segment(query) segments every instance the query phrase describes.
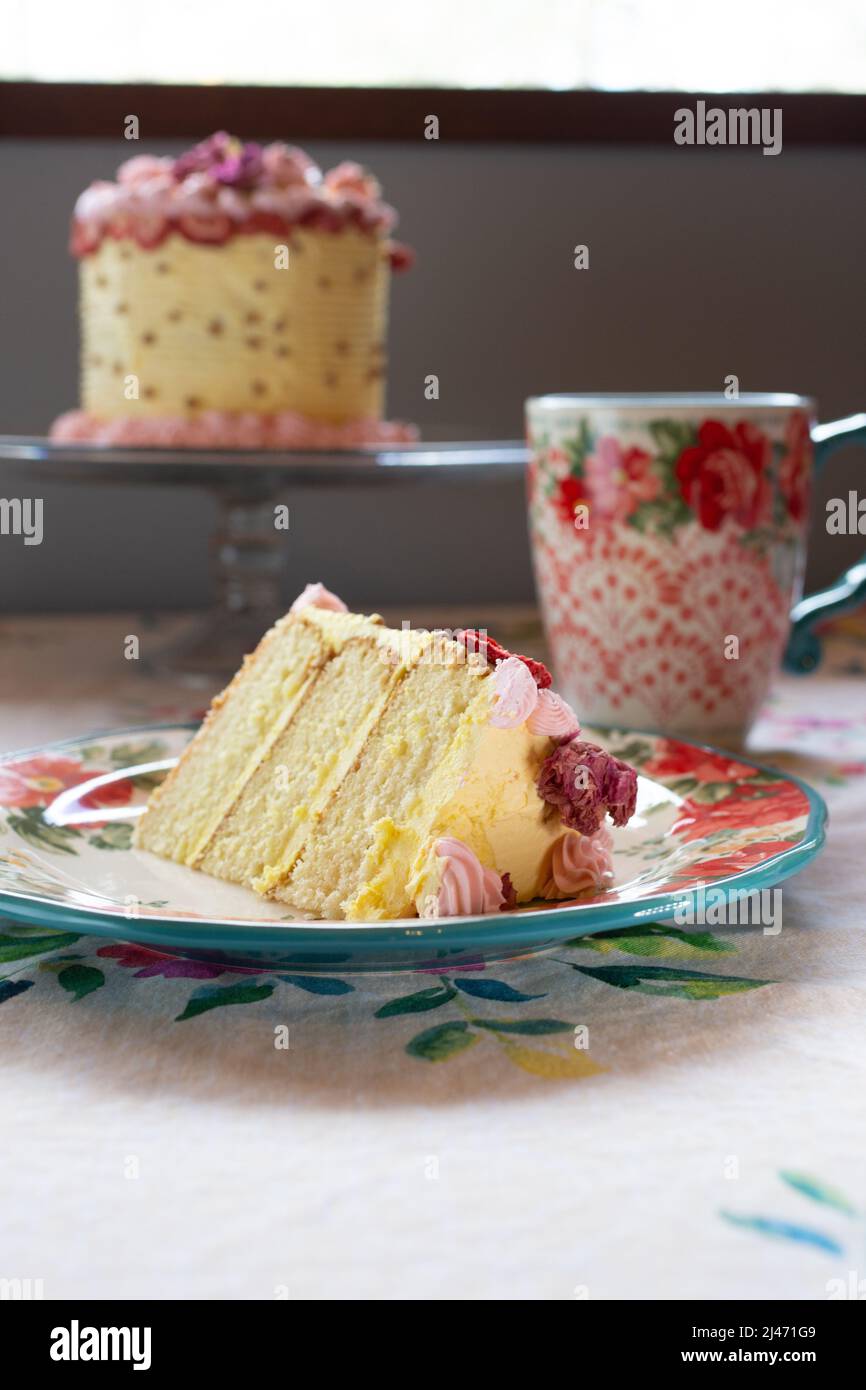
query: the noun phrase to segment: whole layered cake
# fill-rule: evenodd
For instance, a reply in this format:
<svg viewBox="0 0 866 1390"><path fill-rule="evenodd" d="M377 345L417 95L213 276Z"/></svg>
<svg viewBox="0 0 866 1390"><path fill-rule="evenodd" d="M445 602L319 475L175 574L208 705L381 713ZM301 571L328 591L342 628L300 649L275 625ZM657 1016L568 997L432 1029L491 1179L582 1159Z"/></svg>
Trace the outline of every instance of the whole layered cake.
<svg viewBox="0 0 866 1390"><path fill-rule="evenodd" d="M383 200L376 178L355 163L343 163L324 174L303 151L278 143L261 146L218 133L177 159L136 156L119 167L116 182L96 182L78 198L70 246L80 265L81 409L62 415L51 431L55 440L202 447L339 447L413 439L413 427L384 419L390 274L410 264L410 253L391 238L397 215Z"/></svg>
<svg viewBox="0 0 866 1390"><path fill-rule="evenodd" d="M205 722L166 781L153 794L135 832L137 847L249 888L311 916L358 921L494 913L540 897L562 901L613 883L611 824L624 825L635 810L636 772L581 735L576 715L554 690L544 665L506 650L481 632L390 630L379 617L353 614L320 584L308 586L288 614L269 631L224 692L215 699Z"/></svg>

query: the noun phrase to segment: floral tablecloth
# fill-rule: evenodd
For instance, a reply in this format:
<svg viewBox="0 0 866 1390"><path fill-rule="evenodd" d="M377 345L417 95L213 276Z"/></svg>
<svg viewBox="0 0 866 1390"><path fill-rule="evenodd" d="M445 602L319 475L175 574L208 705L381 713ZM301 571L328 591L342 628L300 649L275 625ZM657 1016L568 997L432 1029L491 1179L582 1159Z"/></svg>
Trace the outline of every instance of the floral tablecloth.
<svg viewBox="0 0 866 1390"><path fill-rule="evenodd" d="M0 1006L5 1112L0 1278L37 1281L45 1297L271 1298L866 1298L866 868L866 621L852 619L833 628L821 673L807 679L782 678L751 743L754 756L797 773L825 795L832 813L824 855L783 888L783 930L774 936L746 926L687 932L666 924L577 940L546 955L485 969L375 977L279 977L231 972L97 939L0 922ZM208 693L143 675L123 659L123 635L142 625L114 616L0 619L0 749L9 750L104 728L193 717ZM588 1048L575 1048L575 1027L587 1029Z"/></svg>

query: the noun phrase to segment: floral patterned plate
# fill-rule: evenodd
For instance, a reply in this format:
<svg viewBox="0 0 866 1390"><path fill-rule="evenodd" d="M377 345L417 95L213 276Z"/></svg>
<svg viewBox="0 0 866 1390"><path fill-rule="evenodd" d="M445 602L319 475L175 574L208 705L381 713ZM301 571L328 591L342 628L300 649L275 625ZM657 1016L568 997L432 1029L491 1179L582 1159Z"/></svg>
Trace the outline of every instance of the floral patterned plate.
<svg viewBox="0 0 866 1390"><path fill-rule="evenodd" d="M645 734L586 732L640 771L637 811L628 826L614 832L616 884L612 889L568 903L539 903L489 916L365 923L326 922L288 914L283 904L265 902L249 891L131 848L132 828L154 787L191 738L195 725L142 726L50 745L0 759L0 915L50 929L73 930L155 947L170 954L261 969L300 967L306 972L437 968L527 954L577 936L664 919L705 904L710 885L719 899L770 888L808 864L823 844L826 809L819 795L799 780L707 747Z"/></svg>

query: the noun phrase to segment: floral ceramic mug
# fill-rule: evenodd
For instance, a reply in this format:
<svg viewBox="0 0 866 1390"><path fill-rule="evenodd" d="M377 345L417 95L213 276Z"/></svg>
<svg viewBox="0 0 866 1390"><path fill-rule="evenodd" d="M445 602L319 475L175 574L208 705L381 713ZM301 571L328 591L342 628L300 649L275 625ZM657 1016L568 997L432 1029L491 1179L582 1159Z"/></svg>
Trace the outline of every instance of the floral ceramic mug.
<svg viewBox="0 0 866 1390"><path fill-rule="evenodd" d="M790 669L811 670L821 657L812 624L866 599L866 565L855 566L833 587L801 601L812 471L832 449L846 442L866 442L866 415L815 427L813 401L794 395L635 395L549 395L527 401L529 516L536 578L558 683L587 723L678 733L734 744L742 741L760 709L783 655Z"/></svg>

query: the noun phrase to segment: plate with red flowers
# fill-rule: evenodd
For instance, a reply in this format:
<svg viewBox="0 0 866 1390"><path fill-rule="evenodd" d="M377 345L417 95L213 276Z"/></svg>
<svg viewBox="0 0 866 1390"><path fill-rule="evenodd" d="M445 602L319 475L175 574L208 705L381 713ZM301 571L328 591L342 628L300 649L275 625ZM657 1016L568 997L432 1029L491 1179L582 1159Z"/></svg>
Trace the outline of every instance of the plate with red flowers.
<svg viewBox="0 0 866 1390"><path fill-rule="evenodd" d="M584 734L638 770L637 810L627 825L613 829L614 882L566 902L542 901L488 915L359 923L303 919L247 890L138 851L132 845L132 829L151 792L191 740L195 725L138 726L46 745L0 759L0 959L16 959L27 935L87 933L195 959L279 970L298 967L306 972L414 970L479 963L533 953L575 937L672 919L687 927L707 920L759 925L762 893L801 870L820 851L827 811L818 793L797 778L711 747L658 735L617 730L585 730Z"/></svg>

